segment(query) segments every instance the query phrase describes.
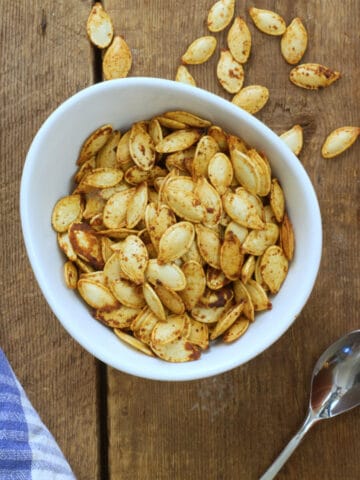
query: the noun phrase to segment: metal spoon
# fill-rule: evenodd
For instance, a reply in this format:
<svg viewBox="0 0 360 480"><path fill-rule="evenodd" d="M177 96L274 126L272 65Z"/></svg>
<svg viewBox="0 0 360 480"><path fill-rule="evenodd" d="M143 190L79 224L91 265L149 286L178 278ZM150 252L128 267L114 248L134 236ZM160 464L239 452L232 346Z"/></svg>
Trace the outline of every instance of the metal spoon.
<svg viewBox="0 0 360 480"><path fill-rule="evenodd" d="M263 475L260 480L272 480L288 459L312 425L320 420L334 417L355 407L360 404L360 330L356 330L339 339L322 354L315 366L312 377L310 402L307 416L302 426L267 471Z"/></svg>

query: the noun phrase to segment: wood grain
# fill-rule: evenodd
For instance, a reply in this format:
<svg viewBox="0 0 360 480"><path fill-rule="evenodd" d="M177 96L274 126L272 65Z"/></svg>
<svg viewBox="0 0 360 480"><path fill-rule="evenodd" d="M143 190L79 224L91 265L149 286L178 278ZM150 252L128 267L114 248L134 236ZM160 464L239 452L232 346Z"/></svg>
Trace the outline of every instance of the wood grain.
<svg viewBox="0 0 360 480"><path fill-rule="evenodd" d="M84 33L84 26L91 1L73 2L34 1L30 2L2 2L1 53L1 114L0 118L1 178L0 198L1 210L1 320L0 343L34 406L58 442L78 478L98 478L100 473L97 407L97 366L95 360L74 342L64 330L51 312L38 288L27 259L21 238L18 197L21 174L26 152L37 130L49 114L70 95L92 83L93 79L91 58L92 52Z"/></svg>
<svg viewBox="0 0 360 480"><path fill-rule="evenodd" d="M66 98L100 78L93 62L94 54L86 37L85 24L92 2L88 0L68 1L31 0L27 2L8 2L3 4L0 50L2 58L0 140L2 177L0 192L1 224L1 310L0 343L35 407L59 443L79 479L140 480L196 479L216 480L257 479L300 425L307 409L310 376L315 361L326 346L343 333L359 327L357 315L360 307L359 262L359 143L338 158L329 161L321 158L320 149L327 133L339 126L348 124L359 125L360 65L358 60L360 4L357 0L262 0L260 7L273 9L283 15L288 24L295 15L302 18L309 32L309 47L303 62L319 62L342 72L342 79L329 88L318 92L303 91L288 82L290 68L280 56L279 39L266 36L254 28L247 11L252 2L236 2L236 12L247 20L253 36L253 52L245 68L245 85L260 83L270 88L270 101L257 116L279 134L298 122L304 127L305 145L300 158L317 191L323 217L324 243L322 263L314 290L306 306L294 325L275 345L248 364L219 376L200 381L179 383L157 382L135 378L109 368L105 369L75 343L61 327L46 304L31 272L21 237L18 198L22 165L31 140L46 117ZM104 0L104 4L114 22L116 33L123 35L132 50L134 61L130 75L174 78L181 56L191 41L207 32L205 18L213 0L170 2L163 0ZM316 426L279 475L279 479L289 480L338 479L358 480L360 474L359 445L360 427L357 410ZM219 49L225 47L226 31L218 34L217 54L204 65L189 67L199 86L230 100L216 80L215 73Z"/></svg>
<svg viewBox="0 0 360 480"><path fill-rule="evenodd" d="M318 279L310 300L293 327L273 347L248 364L231 372L202 381L176 384L155 382L133 378L109 368L108 377L109 479L166 479L203 478L216 480L243 478L247 480L258 478L300 425L306 412L311 372L315 361L327 344L343 333L360 326L356 315L360 300L358 275L359 263L356 249L359 239L359 217L356 205L359 199L359 180L358 145L334 161L326 161L320 157L320 148L327 133L338 126L359 123L358 110L360 95L357 79L360 72L356 53L360 44L356 20L360 12L358 1L341 2L341 18L337 13L340 3L336 1L290 1L263 1L260 7L276 9L289 23L294 16L300 16L308 29L310 40L303 62L319 62L341 71L344 77L330 88L319 92L303 91L289 82L288 77L291 68L280 56L279 39L266 36L255 29L246 10L253 2L237 2L237 13L247 19L253 36L252 56L245 68L245 84L264 84L270 89L270 102L257 116L280 134L296 123L304 127L305 145L300 159L311 178L318 194L324 222L324 254ZM146 75L173 79L182 54L189 43L197 37L208 33L205 24L207 10L213 2L206 1L173 3L158 0L150 2L119 2L106 0L105 6L113 18L117 32L124 36L135 56L131 75ZM359 444L357 438L360 428L356 413L352 412L331 422L317 426L279 475L279 479L358 479L360 464L355 458ZM198 85L226 98L232 98L219 86L215 75L218 52L207 64L189 67ZM226 46L226 32L216 34L219 49Z"/></svg>

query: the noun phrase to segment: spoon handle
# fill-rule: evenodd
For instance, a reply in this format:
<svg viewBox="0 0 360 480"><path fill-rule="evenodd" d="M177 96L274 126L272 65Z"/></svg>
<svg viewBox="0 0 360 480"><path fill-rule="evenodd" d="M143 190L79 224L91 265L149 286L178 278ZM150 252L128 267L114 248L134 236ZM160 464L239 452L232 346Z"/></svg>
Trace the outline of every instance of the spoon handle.
<svg viewBox="0 0 360 480"><path fill-rule="evenodd" d="M283 466L297 447L307 432L311 427L318 419L311 414L310 410L303 424L299 430L294 436L272 464L259 480L272 480Z"/></svg>

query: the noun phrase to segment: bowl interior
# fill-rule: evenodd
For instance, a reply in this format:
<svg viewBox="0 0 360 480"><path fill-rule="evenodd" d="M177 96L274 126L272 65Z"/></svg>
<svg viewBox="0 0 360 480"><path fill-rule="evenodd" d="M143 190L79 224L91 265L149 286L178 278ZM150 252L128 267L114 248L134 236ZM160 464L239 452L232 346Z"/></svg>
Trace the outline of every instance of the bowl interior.
<svg viewBox="0 0 360 480"><path fill-rule="evenodd" d="M83 90L62 104L46 121L37 134L28 153L23 172L20 197L22 226L26 247L33 270L44 295L53 311L68 332L86 349L102 361L120 370L143 377L164 380L189 380L214 375L231 369L249 360L267 348L282 335L293 322L306 302L315 281L320 261L322 236L320 214L315 192L307 175L300 162L274 133L258 120L227 101L206 91L171 81L145 78L133 78L104 82ZM206 118L229 132L240 136L251 145L265 152L271 163L273 174L279 178L285 193L287 209L295 231L296 251L286 279L280 291L272 300L273 310L256 315L256 320L242 338L231 345L217 344L204 353L199 361L182 364L171 364L143 355L120 342L110 330L95 320L77 294L66 288L63 279L64 258L58 247L55 234L51 226L51 212L57 200L70 192L72 177L76 170L75 162L84 139L102 124L110 123L123 132L135 121L148 119L167 110L189 110Z"/></svg>

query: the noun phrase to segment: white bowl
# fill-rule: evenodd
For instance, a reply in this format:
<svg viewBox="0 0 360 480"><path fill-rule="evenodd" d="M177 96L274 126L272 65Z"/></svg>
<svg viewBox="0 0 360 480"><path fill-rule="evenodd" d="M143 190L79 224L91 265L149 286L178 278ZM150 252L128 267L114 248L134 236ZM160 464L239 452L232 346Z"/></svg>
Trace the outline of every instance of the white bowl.
<svg viewBox="0 0 360 480"><path fill-rule="evenodd" d="M322 237L321 218L317 199L311 183L302 165L278 136L256 118L226 100L206 91L176 82L152 78L131 78L104 82L87 88L68 99L51 114L37 133L27 155L22 177L20 199L22 228L27 251L35 276L49 305L66 330L88 351L105 363L124 372L146 378L177 381L203 378L227 371L250 360L270 346L289 328L301 311L311 293L318 271L321 255ZM172 364L142 354L119 341L112 331L94 319L77 294L66 288L63 278L64 258L58 247L55 233L51 226L52 209L59 198L69 193L77 156L84 139L100 125L109 123L123 131L136 121L150 118L166 110L189 110L221 126L227 131L240 136L251 145L265 152L271 163L273 173L279 178L285 193L287 208L294 228L296 241L296 252L285 281L279 293L274 297L272 310L257 315L255 321L244 336L232 344L216 344L202 354L200 360L183 364Z"/></svg>

